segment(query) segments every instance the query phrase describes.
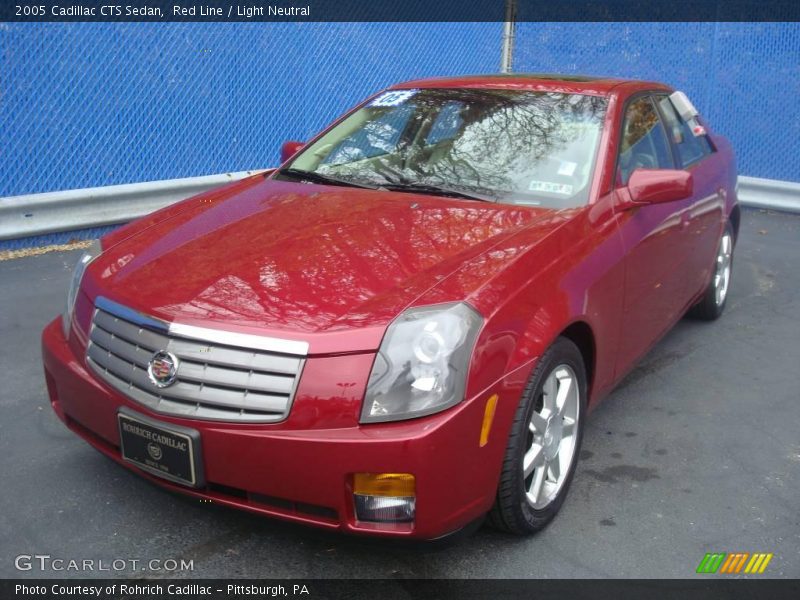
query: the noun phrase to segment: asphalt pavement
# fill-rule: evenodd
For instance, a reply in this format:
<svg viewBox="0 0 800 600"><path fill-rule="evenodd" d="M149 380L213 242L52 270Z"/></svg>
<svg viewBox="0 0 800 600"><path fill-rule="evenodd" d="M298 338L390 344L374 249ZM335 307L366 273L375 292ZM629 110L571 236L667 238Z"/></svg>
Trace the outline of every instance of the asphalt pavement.
<svg viewBox="0 0 800 600"><path fill-rule="evenodd" d="M748 210L744 212L726 313L714 324L683 320L654 349L590 418L575 482L559 517L544 531L531 539L514 537L483 527L470 537L445 546L411 545L344 537L198 502L161 490L103 457L64 427L50 409L42 373L39 343L41 329L62 309L66 286L78 252L61 252L0 262L0 558L0 577L116 576L235 577L543 578L574 577L662 578L691 577L706 552L774 552L764 576L800 578L800 216ZM17 571L14 560L18 555L49 555L53 558L94 560L95 569L121 559L127 561L123 569L107 571ZM153 560L193 560L193 571L172 572L142 571L142 562Z"/></svg>

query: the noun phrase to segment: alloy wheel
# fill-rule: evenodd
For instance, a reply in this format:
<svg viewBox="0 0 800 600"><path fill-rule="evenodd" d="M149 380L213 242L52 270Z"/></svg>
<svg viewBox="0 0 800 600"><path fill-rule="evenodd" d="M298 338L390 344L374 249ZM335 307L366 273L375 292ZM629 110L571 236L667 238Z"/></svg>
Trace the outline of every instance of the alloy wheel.
<svg viewBox="0 0 800 600"><path fill-rule="evenodd" d="M577 438L580 398L580 391L575 373L568 364L560 364L553 369L547 377L528 424L528 440L522 463L523 475L527 501L535 509L540 510L552 502L557 496L567 477L574 459Z"/></svg>
<svg viewBox="0 0 800 600"><path fill-rule="evenodd" d="M714 279L715 299L717 306L720 306L725 300L727 293L730 279L732 251L732 237L730 233L726 231L722 236L716 260Z"/></svg>

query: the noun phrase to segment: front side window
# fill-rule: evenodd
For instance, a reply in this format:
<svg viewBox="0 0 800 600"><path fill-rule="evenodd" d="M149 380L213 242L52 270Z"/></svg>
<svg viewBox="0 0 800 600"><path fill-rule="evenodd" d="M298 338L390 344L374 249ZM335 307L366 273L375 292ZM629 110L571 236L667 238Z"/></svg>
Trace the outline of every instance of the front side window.
<svg viewBox="0 0 800 600"><path fill-rule="evenodd" d="M460 128L463 122L461 118L461 111L463 107L460 102L451 102L444 105L437 115L425 139L425 144L430 145L439 143L455 136Z"/></svg>
<svg viewBox="0 0 800 600"><path fill-rule="evenodd" d="M677 149L681 168L685 168L707 156L713 151L706 135L695 136L688 123L682 120L667 96L658 96L657 101L665 120L665 124L670 135L673 143Z"/></svg>
<svg viewBox="0 0 800 600"><path fill-rule="evenodd" d="M584 205L587 201L607 104L606 98L577 94L465 88L443 89L395 90L381 95L351 115L301 152L283 171L304 172L360 185L410 191L435 188L468 192L480 198L505 203L559 208Z"/></svg>
<svg viewBox="0 0 800 600"><path fill-rule="evenodd" d="M397 152L401 134L406 128L413 112L407 107L403 107L393 111L387 111L371 122L368 127L359 128L346 136L334 146L321 163L327 167L349 163Z"/></svg>
<svg viewBox="0 0 800 600"><path fill-rule="evenodd" d="M658 113L650 97L642 97L634 100L628 105L624 118L622 139L620 149L618 167L618 177L620 185L626 185L632 173L638 168L651 169L673 169L674 165L671 149Z"/></svg>

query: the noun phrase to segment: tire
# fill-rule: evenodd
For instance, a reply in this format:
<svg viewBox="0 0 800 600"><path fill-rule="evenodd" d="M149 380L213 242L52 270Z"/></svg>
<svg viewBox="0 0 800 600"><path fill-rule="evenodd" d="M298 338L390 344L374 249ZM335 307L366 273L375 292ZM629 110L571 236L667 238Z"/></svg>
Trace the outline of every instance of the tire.
<svg viewBox="0 0 800 600"><path fill-rule="evenodd" d="M498 529L520 535L532 534L544 528L554 517L562 506L574 474L583 436L587 389L586 372L581 353L575 344L568 339L559 337L541 357L524 391L511 428L494 506L489 514L489 522ZM554 477L553 467L558 467L558 478ZM529 467L527 476L523 469L526 463ZM559 401L563 395L564 399L560 407ZM541 449L538 453L535 446Z"/></svg>
<svg viewBox="0 0 800 600"><path fill-rule="evenodd" d="M712 321L720 317L724 310L729 293L733 261L733 252L735 244L735 236L731 224L727 223L719 242L718 246L714 272L708 285L700 301L689 310L689 316L696 319Z"/></svg>

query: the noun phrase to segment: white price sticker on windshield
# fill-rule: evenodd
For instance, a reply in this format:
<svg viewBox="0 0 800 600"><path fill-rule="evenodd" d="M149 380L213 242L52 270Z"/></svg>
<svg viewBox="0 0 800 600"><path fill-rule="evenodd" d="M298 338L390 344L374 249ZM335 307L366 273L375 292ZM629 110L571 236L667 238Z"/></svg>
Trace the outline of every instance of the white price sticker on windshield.
<svg viewBox="0 0 800 600"><path fill-rule="evenodd" d="M374 99L370 104L370 106L380 106L378 107L395 106L401 104L415 95L418 90L414 89L409 90L396 90L387 92Z"/></svg>
<svg viewBox="0 0 800 600"><path fill-rule="evenodd" d="M567 161L561 161L560 166L558 170L558 175L572 177L574 174L578 163Z"/></svg>
<svg viewBox="0 0 800 600"><path fill-rule="evenodd" d="M534 180L530 182L529 187L528 186L529 191L534 191L558 194L567 195L572 195L573 191L573 186L568 184L562 184L551 182Z"/></svg>

